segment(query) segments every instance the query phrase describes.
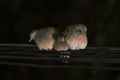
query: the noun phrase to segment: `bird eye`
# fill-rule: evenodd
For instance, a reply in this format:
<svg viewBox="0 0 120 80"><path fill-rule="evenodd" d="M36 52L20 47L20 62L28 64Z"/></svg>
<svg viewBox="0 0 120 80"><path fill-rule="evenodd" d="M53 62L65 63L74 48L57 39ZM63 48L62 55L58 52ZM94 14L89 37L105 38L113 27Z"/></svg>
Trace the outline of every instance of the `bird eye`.
<svg viewBox="0 0 120 80"><path fill-rule="evenodd" d="M78 31L82 33L84 31L80 30Z"/></svg>

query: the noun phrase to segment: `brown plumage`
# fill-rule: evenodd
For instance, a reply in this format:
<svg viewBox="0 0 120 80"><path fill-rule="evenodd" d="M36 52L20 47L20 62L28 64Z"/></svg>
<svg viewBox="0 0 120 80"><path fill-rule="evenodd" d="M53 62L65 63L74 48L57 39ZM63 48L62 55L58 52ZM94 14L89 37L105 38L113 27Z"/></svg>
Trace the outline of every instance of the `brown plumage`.
<svg viewBox="0 0 120 80"><path fill-rule="evenodd" d="M69 45L65 42L65 38L64 35L58 35L56 38L56 40L54 46L55 50L60 51L65 51L69 49Z"/></svg>
<svg viewBox="0 0 120 80"><path fill-rule="evenodd" d="M69 46L71 50L85 49L87 45L88 41L87 42L87 37L86 33L87 31L87 27L84 25L82 24L79 24L75 25L67 26L64 32L64 34L66 37L66 42Z"/></svg>
<svg viewBox="0 0 120 80"><path fill-rule="evenodd" d="M42 28L38 30L35 30L30 33L30 38L29 42L31 42L31 40L34 40L39 50L52 50L53 49L54 41L55 43L53 36L53 35L56 31L55 28L51 27L45 27L47 28Z"/></svg>

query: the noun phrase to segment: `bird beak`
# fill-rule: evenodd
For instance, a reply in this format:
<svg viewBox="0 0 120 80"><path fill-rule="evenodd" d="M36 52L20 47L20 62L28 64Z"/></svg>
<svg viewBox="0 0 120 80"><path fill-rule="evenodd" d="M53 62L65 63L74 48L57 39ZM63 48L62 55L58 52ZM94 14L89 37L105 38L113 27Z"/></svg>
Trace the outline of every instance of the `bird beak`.
<svg viewBox="0 0 120 80"><path fill-rule="evenodd" d="M30 43L32 40L32 38L30 38L29 41Z"/></svg>

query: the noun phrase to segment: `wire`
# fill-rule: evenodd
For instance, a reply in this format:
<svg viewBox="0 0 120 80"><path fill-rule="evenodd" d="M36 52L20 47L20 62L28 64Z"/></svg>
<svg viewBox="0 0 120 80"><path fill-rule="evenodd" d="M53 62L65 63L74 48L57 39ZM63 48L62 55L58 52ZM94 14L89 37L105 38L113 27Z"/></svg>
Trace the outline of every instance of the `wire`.
<svg viewBox="0 0 120 80"><path fill-rule="evenodd" d="M72 66L66 65L39 65L35 64L23 63L12 62L4 61L0 61L0 64L12 66L23 66L28 67L41 68L77 68L90 69L103 70L120 70L120 67L107 67L101 66L103 67L99 66L78 66L70 65Z"/></svg>
<svg viewBox="0 0 120 80"><path fill-rule="evenodd" d="M56 61L65 60L73 62L95 62L100 63L98 62L107 63L120 63L120 58L82 58L84 57L78 58L67 58L53 57L41 57L37 56L39 57L33 56L18 56L6 55L2 55L1 57L0 55L0 61L2 59L6 60L4 59L15 60L39 60L40 62L40 60L44 61L42 60L47 61Z"/></svg>
<svg viewBox="0 0 120 80"><path fill-rule="evenodd" d="M21 44L15 43L17 44L0 44L0 64L3 65L7 65L22 66L31 67L42 68L46 67L44 68L79 68L92 69L96 69L113 70L120 70L120 67L116 66L112 67L108 66L110 67L103 66L101 67L91 66L81 66L78 64L83 63L101 63L108 63L113 65L114 64L120 64L120 48L118 47L88 47L84 50L78 50L74 51L70 50L66 51L57 51L53 50L49 51L39 51L35 45L31 44ZM32 64L33 60L34 62L39 61L43 61L52 62L50 63L57 61L67 61L68 63L65 63L68 65L63 65L64 63L60 65L52 64L54 65L40 64L41 63ZM31 61L28 63L24 63L24 61ZM69 65L69 64L70 61L72 65ZM8 60L10 61L5 61Z"/></svg>

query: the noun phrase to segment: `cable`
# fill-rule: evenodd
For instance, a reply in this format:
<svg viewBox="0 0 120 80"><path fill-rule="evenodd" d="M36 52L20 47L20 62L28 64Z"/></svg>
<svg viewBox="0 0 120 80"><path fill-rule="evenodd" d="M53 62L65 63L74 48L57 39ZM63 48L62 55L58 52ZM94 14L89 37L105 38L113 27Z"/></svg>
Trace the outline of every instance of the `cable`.
<svg viewBox="0 0 120 80"><path fill-rule="evenodd" d="M29 67L44 68L42 67L51 68L80 68L93 69L97 69L114 70L120 70L120 67L117 66L113 67L109 67L103 66L105 67L86 66L80 66L73 63L76 63L78 64L83 63L101 63L108 63L113 65L114 64L118 64L119 66L120 60L120 48L118 47L88 47L84 50L79 50L71 51L73 50L63 51L57 51L53 50L49 51L39 51L35 45L31 44L21 44L15 43L17 44L0 44L0 64L3 65L10 65L25 66ZM64 63L60 65L52 64L54 65L48 65L44 64L44 65L36 63L37 64L28 63L24 63L24 61L42 61L52 62L59 61L67 61L72 63L72 65L63 65ZM5 61L8 60L10 61ZM17 62L14 62L15 61Z"/></svg>
<svg viewBox="0 0 120 80"><path fill-rule="evenodd" d="M41 68L77 68L90 69L103 70L120 70L120 67L107 67L101 66L103 67L99 66L100 67L96 66L80 66L70 65L72 66L64 65L39 65L35 64L23 63L10 62L6 61L0 61L0 64L4 65L15 66L23 66L28 67Z"/></svg>

